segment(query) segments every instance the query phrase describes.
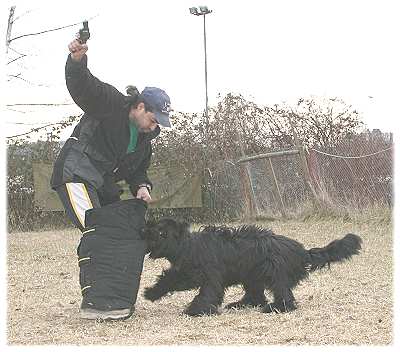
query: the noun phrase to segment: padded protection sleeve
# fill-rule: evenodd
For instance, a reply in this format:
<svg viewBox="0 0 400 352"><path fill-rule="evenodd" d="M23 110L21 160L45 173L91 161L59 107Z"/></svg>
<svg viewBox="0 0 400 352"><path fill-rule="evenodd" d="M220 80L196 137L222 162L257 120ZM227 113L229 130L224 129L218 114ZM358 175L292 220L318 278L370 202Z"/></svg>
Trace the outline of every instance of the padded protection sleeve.
<svg viewBox="0 0 400 352"><path fill-rule="evenodd" d="M83 306L104 310L109 310L130 308L135 304L139 287L144 257L147 251L146 242L141 238L140 233L145 224L145 215L147 208L147 203L139 199L130 199L116 202L100 208L91 209L86 212L86 227L77 250L80 273L79 279L83 297Z"/></svg>

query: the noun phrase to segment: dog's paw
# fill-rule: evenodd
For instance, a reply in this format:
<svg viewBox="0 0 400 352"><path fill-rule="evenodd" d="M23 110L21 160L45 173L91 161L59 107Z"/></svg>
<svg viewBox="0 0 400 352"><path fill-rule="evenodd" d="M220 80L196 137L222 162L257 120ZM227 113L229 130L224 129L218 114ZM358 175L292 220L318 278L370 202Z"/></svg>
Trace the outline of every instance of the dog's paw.
<svg viewBox="0 0 400 352"><path fill-rule="evenodd" d="M158 292L154 287L146 287L144 291L144 295L145 299L149 300L152 302L153 302L160 299L161 297Z"/></svg>
<svg viewBox="0 0 400 352"><path fill-rule="evenodd" d="M225 308L226 309L234 309L239 310L237 309L252 308L263 307L266 305L267 301L265 300L257 302L255 300L251 300L243 299L226 305Z"/></svg>
<svg viewBox="0 0 400 352"><path fill-rule="evenodd" d="M278 313L283 313L293 311L297 308L296 304L293 302L288 302L280 304L273 302L274 303L269 303L265 305L262 312L265 313L273 313L271 312Z"/></svg>
<svg viewBox="0 0 400 352"><path fill-rule="evenodd" d="M229 304L228 303L225 307L225 309L242 309L247 307L249 305L247 305L240 301L236 301L238 302L233 302Z"/></svg>
<svg viewBox="0 0 400 352"><path fill-rule="evenodd" d="M209 316L219 314L218 306L212 305L206 307L202 307L195 305L188 305L190 306L185 309L184 314L194 317L207 316Z"/></svg>

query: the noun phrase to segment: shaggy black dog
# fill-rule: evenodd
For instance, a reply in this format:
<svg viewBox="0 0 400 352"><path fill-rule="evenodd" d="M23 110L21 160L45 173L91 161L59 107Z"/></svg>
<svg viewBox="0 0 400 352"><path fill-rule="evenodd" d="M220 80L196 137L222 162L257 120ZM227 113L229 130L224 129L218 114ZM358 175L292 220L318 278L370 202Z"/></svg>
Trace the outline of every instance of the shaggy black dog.
<svg viewBox="0 0 400 352"><path fill-rule="evenodd" d="M276 312L286 312L297 309L292 289L311 272L329 265L334 262L341 262L360 252L361 246L361 237L349 233L343 238L329 243L326 247L307 250L299 242L253 225L247 225L237 228L209 226L198 232L190 232L187 224L164 218L157 223L147 224L142 234L147 243L151 258L165 258L171 263L171 267L160 275L156 284L145 289L144 297L151 301L156 301L170 292L199 288L199 292L184 312L192 317L207 314L215 314L222 303L225 289L231 285L242 284L246 292L240 301L228 304L227 308L240 308L248 306L262 306L265 313ZM268 304L264 293L265 289L271 291L275 300Z"/></svg>

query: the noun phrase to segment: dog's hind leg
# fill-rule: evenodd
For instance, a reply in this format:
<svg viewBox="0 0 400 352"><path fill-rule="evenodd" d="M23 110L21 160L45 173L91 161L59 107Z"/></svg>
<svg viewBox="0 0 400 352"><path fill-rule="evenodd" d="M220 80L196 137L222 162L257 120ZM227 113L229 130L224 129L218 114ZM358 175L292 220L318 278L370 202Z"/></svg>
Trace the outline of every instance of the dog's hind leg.
<svg viewBox="0 0 400 352"><path fill-rule="evenodd" d="M274 283L270 288L273 294L274 298L274 302L266 304L263 309L263 313L269 313L273 312L280 313L292 311L296 309L296 304L294 296L291 289L282 281Z"/></svg>
<svg viewBox="0 0 400 352"><path fill-rule="evenodd" d="M225 308L230 309L239 309L248 307L265 306L267 302L264 292L264 282L253 282L251 283L243 283L243 287L245 291L245 294L242 299L236 302L233 302L225 306Z"/></svg>
<svg viewBox="0 0 400 352"><path fill-rule="evenodd" d="M221 304L223 300L224 294L224 287L222 284L222 280L216 275L207 275L208 277L207 281L202 285L201 285L199 293L193 300L185 310L184 313L190 316L197 316L218 314L218 308Z"/></svg>

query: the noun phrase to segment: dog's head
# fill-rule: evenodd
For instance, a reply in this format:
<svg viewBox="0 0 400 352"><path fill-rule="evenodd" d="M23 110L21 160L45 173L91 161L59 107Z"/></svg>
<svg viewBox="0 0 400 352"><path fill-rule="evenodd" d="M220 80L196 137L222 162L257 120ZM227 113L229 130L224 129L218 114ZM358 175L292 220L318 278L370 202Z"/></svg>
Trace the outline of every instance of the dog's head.
<svg viewBox="0 0 400 352"><path fill-rule="evenodd" d="M146 241L150 252L150 258L154 259L163 257L170 259L175 257L183 238L189 231L189 224L178 222L170 218L164 218L156 222L148 222L143 231L143 237Z"/></svg>

